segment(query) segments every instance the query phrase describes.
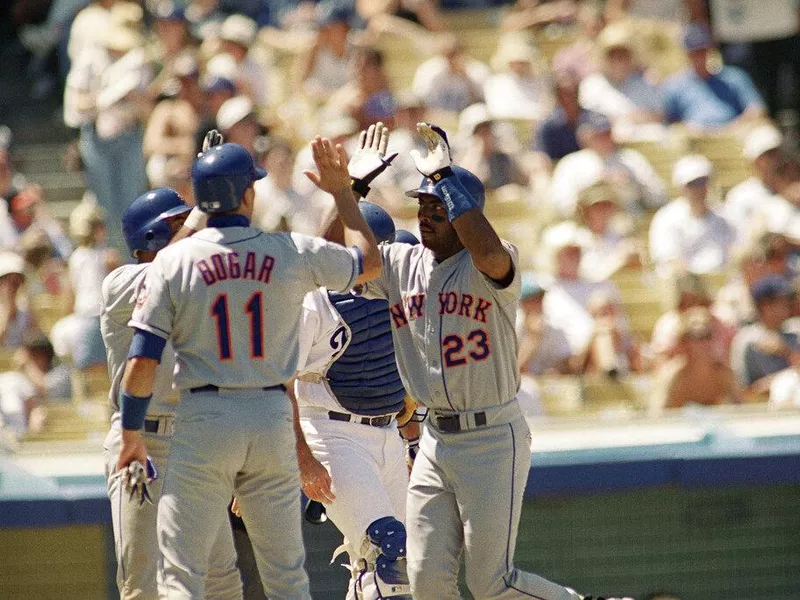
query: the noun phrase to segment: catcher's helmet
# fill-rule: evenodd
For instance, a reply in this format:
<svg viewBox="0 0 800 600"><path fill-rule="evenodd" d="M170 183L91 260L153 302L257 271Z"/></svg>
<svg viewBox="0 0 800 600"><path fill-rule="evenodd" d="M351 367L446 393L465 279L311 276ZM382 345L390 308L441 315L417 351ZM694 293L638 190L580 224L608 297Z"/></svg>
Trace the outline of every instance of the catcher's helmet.
<svg viewBox="0 0 800 600"><path fill-rule="evenodd" d="M172 236L170 228L166 221L173 216L188 212L192 209L175 190L168 188L159 188L147 192L135 199L122 215L122 227L126 242L132 253L139 251L158 251L167 245Z"/></svg>
<svg viewBox="0 0 800 600"><path fill-rule="evenodd" d="M375 236L378 243L391 243L395 241L395 225L390 215L380 206L371 202L363 200L359 202L359 210Z"/></svg>
<svg viewBox="0 0 800 600"><path fill-rule="evenodd" d="M470 195L477 203L480 209L483 209L485 201L485 191L484 186L478 177L469 171L459 166L452 165L452 169L456 178ZM418 188L406 192L406 196L417 198L423 194L428 194L441 198L435 189L435 183L430 177L424 176Z"/></svg>
<svg viewBox="0 0 800 600"><path fill-rule="evenodd" d="M255 164L251 155L242 145L226 143L221 145L212 147L197 158L193 164L192 173L193 188L198 207L204 212L213 214L234 210L240 206L244 193L253 182L266 176L266 171Z"/></svg>
<svg viewBox="0 0 800 600"><path fill-rule="evenodd" d="M411 245L415 245L419 244L419 241L415 235L409 231L402 229L397 229L395 236L395 243L403 243Z"/></svg>

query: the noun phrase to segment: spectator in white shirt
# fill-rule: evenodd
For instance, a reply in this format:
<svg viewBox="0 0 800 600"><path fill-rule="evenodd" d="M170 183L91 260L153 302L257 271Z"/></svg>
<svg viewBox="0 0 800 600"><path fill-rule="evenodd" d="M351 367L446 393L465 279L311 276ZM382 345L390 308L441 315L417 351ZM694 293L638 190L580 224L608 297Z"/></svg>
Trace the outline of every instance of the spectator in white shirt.
<svg viewBox="0 0 800 600"><path fill-rule="evenodd" d="M751 177L730 189L726 196L723 212L724 217L736 228L738 243L745 243L760 232L757 225L765 221L765 212L772 202L775 195L777 172L782 159L780 149L784 140L779 130L773 126L765 124L757 127L749 133L745 140L743 151L745 158L751 163L754 173Z"/></svg>
<svg viewBox="0 0 800 600"><path fill-rule="evenodd" d="M421 64L417 69L412 82L412 92L422 98L429 109L457 113L472 104L483 101L483 89L491 73L486 65L467 56L461 43L454 35L444 35L439 54Z"/></svg>
<svg viewBox="0 0 800 600"><path fill-rule="evenodd" d="M315 204L315 196L300 193L293 184L293 174L294 154L289 144L282 141L273 141L266 152L263 164L268 173L267 177L255 183L255 201L252 221L254 225L268 231L292 231L309 235L314 235L318 232L326 207Z"/></svg>
<svg viewBox="0 0 800 600"><path fill-rule="evenodd" d="M251 100L246 96L236 96L224 102L217 113L216 118L217 127L227 142L239 144L255 155L256 151L257 139L263 132L257 117L256 110Z"/></svg>
<svg viewBox="0 0 800 600"><path fill-rule="evenodd" d="M23 290L25 279L23 259L15 253L8 251L0 251L0 347L7 349L17 348L21 346L26 335L37 330L35 319L28 307L27 298Z"/></svg>
<svg viewBox="0 0 800 600"><path fill-rule="evenodd" d="M489 78L484 87L485 102L490 113L496 119L518 119L539 122L547 116L554 104L549 82L540 72L540 64L541 60L535 47L529 43L518 33L506 34L500 39L497 52L492 62L497 73Z"/></svg>
<svg viewBox="0 0 800 600"><path fill-rule="evenodd" d="M631 234L633 225L628 217L619 211L619 197L615 189L609 182L602 180L580 191L576 217L587 233L581 265L581 273L589 279L600 281L608 278L620 269L626 267L640 267L642 263L640 243Z"/></svg>
<svg viewBox="0 0 800 600"><path fill-rule="evenodd" d="M580 83L579 100L583 108L605 114L612 122L617 139L662 138L666 131L661 123L663 119L663 101L656 87L644 78L638 59L638 54L631 24L619 23L607 26L596 40L602 57L601 71L588 76Z"/></svg>
<svg viewBox="0 0 800 600"><path fill-rule="evenodd" d="M574 215L579 191L605 178L616 187L620 196L620 207L629 213L637 216L645 210L659 207L664 203L666 196L664 183L644 156L635 150L619 147L612 135L612 128L610 120L601 114L587 111L581 115L577 131L578 140L583 150L566 155L554 169L551 181L551 200L557 212L567 219Z"/></svg>
<svg viewBox="0 0 800 600"><path fill-rule="evenodd" d="M791 348L789 356L790 367L774 375L769 388L769 403L768 405L771 410L800 409L800 349L796 346Z"/></svg>
<svg viewBox="0 0 800 600"><path fill-rule="evenodd" d="M53 250L53 257L66 261L72 251L72 245L57 221L48 214L45 206L43 189L38 185L32 184L19 191L10 191L7 214L0 214L0 249L19 251L21 238L26 232L40 231L47 237Z"/></svg>
<svg viewBox="0 0 800 600"><path fill-rule="evenodd" d="M346 85L351 78L354 47L352 41L350 22L352 15L350 11L331 2L318 4L318 30L311 48L298 59L296 77L304 92L317 102L323 103L334 93Z"/></svg>
<svg viewBox="0 0 800 600"><path fill-rule="evenodd" d="M236 80L237 86L245 95L249 96L255 105L260 108L268 107L270 100L270 93L269 86L271 79L271 73L265 64L255 58L250 50L255 41L258 30L256 22L242 14L233 14L226 18L220 29L220 35L222 51L232 57L236 66Z"/></svg>
<svg viewBox="0 0 800 600"><path fill-rule="evenodd" d="M549 323L565 332L573 355L583 355L588 349L595 333L595 322L589 311L589 300L595 292L604 292L616 302L619 298L619 292L615 285L609 281L591 281L581 276L580 270L585 234L574 222L567 221L552 227L543 234L542 244L549 249L551 255L554 280L545 293L543 308L545 317Z"/></svg>
<svg viewBox="0 0 800 600"><path fill-rule="evenodd" d="M684 270L699 274L720 272L727 266L735 239L735 232L729 223L709 205L708 188L713 169L711 162L703 155L688 155L677 161L672 175L675 187L682 190L683 195L667 204L656 213L651 223L649 237L650 255L660 276L667 277Z"/></svg>

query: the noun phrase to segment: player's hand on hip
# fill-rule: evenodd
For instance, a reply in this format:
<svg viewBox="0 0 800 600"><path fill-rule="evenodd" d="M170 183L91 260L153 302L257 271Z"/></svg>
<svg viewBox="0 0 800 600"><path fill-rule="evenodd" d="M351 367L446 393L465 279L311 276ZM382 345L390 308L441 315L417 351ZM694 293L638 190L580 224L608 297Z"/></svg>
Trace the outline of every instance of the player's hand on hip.
<svg viewBox="0 0 800 600"><path fill-rule="evenodd" d="M389 166L396 156L397 152L387 157L386 155L389 138L389 129L381 122L379 122L362 131L360 135L358 149L350 160L348 166L348 170L351 178L362 181L366 185L372 181Z"/></svg>
<svg viewBox="0 0 800 600"><path fill-rule="evenodd" d="M304 174L320 189L331 194L350 189L351 179L348 170L348 158L342 146L338 144L334 147L330 140L318 136L311 142L312 156L319 172L305 171Z"/></svg>
<svg viewBox="0 0 800 600"><path fill-rule="evenodd" d="M120 454L117 463L117 470L125 468L133 462L136 461L143 465L147 464L147 450L141 432L123 429L122 434Z"/></svg>
<svg viewBox="0 0 800 600"><path fill-rule="evenodd" d="M233 497L233 498L230 510L236 516L241 518L241 508L238 502L238 501L237 497Z"/></svg>
<svg viewBox="0 0 800 600"><path fill-rule="evenodd" d="M302 489L308 498L324 504L329 504L335 499L335 495L332 491L332 482L329 473L321 463L309 453L299 458L299 463Z"/></svg>
<svg viewBox="0 0 800 600"><path fill-rule="evenodd" d="M451 166L452 162L450 152L449 144L445 131L437 126L427 123L418 123L417 128L418 132L427 146L427 152L424 156L418 149L411 150L410 154L418 171L424 175L428 176L436 172Z"/></svg>

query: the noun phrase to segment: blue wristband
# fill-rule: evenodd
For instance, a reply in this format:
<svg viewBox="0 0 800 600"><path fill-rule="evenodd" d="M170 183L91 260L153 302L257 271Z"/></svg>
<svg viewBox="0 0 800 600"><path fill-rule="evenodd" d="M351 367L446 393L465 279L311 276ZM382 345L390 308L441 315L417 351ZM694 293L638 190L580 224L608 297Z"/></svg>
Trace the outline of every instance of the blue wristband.
<svg viewBox="0 0 800 600"><path fill-rule="evenodd" d="M121 423L123 429L136 431L143 428L146 414L152 395L145 397L138 397L122 392L121 391L120 396Z"/></svg>
<svg viewBox="0 0 800 600"><path fill-rule="evenodd" d="M477 201L468 193L455 176L444 176L435 184L434 188L437 196L441 199L451 223L456 219L465 213L473 209L479 208Z"/></svg>

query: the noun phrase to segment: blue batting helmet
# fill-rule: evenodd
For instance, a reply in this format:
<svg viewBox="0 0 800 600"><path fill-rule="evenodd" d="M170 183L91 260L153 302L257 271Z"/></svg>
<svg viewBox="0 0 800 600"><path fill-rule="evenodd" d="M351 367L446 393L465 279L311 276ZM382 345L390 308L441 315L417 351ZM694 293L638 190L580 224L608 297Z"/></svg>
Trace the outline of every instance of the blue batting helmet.
<svg viewBox="0 0 800 600"><path fill-rule="evenodd" d="M452 165L452 169L457 180L477 203L480 209L483 209L485 202L485 189L483 184L478 177L469 171L459 166ZM435 189L435 182L430 178L425 175L417 189L406 192L406 196L417 198L423 194L428 194L441 198Z"/></svg>
<svg viewBox="0 0 800 600"><path fill-rule="evenodd" d="M395 243L403 243L411 245L418 245L420 242L414 234L409 231L402 229L397 229L395 236Z"/></svg>
<svg viewBox="0 0 800 600"><path fill-rule="evenodd" d="M122 215L122 227L126 242L132 253L139 251L157 251L165 247L173 235L167 222L168 218L188 212L192 209L175 190L168 188L159 188L147 192L135 199Z"/></svg>
<svg viewBox="0 0 800 600"><path fill-rule="evenodd" d="M360 212L372 231L376 238L378 243L391 243L395 241L395 225L390 215L380 206L371 202L362 200L358 204Z"/></svg>
<svg viewBox="0 0 800 600"><path fill-rule="evenodd" d="M266 176L266 171L255 164L251 155L242 145L226 143L221 145L212 147L197 158L192 166L192 176L193 188L198 207L205 213L220 213L234 210L240 206L245 192L253 182Z"/></svg>

